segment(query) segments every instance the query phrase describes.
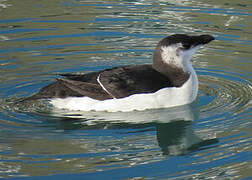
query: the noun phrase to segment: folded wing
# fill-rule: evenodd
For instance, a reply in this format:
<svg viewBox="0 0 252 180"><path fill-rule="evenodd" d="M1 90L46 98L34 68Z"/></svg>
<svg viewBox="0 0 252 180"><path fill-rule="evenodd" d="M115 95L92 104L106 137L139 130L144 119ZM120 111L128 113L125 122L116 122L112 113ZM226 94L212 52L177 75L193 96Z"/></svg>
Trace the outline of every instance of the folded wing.
<svg viewBox="0 0 252 180"><path fill-rule="evenodd" d="M173 87L171 81L165 76L158 72L153 69L151 65L134 65L130 66L126 66L109 69L99 72L90 73L82 75L67 74L63 75L66 78L62 79L58 79L53 83L43 88L36 94L27 99L44 99L55 98L78 97L88 97L99 100L112 99L113 97L117 98L121 98L129 96L134 94L145 93L152 93L166 87ZM99 75L99 83L97 79Z"/></svg>

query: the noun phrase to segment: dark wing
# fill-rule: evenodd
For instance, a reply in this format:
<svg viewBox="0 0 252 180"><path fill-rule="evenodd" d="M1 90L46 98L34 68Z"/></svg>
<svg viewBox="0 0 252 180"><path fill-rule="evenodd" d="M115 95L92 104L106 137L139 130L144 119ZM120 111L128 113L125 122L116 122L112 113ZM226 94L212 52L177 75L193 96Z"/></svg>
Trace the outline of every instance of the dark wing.
<svg viewBox="0 0 252 180"><path fill-rule="evenodd" d="M171 87L173 86L170 80L165 76L153 69L151 65L130 65L132 66L127 66L119 67L107 70L104 71L100 73L100 81L107 91L111 94L116 98L121 98L129 96L134 94L145 93L152 93L166 87Z"/></svg>
<svg viewBox="0 0 252 180"><path fill-rule="evenodd" d="M126 66L113 68L98 72L90 73L82 75L67 74L63 75L66 79L57 79L57 81L43 88L36 94L26 99L42 99L55 98L78 97L82 97L86 96L94 99L101 100L110 99L113 97L117 98L121 98L129 96L134 94L145 93L152 93L166 87L172 87L173 85L169 79L165 76L153 69L151 65L135 65L131 66ZM98 76L101 83L106 89L108 92L105 91L97 81Z"/></svg>
<svg viewBox="0 0 252 180"><path fill-rule="evenodd" d="M57 79L56 82L55 82L44 87L36 94L35 94L26 99L28 100L43 99L57 98L76 97L82 97L86 96L99 100L111 99L112 97L104 91L97 81L98 72L94 72L96 73L92 73L81 75L76 75L72 74L62 75L66 77L65 79Z"/></svg>
<svg viewBox="0 0 252 180"><path fill-rule="evenodd" d="M100 72L91 72L93 73L83 74L70 74L72 73L64 74L59 74L59 75L64 77L70 80L85 82L86 82L94 84L98 84L97 79L98 76Z"/></svg>

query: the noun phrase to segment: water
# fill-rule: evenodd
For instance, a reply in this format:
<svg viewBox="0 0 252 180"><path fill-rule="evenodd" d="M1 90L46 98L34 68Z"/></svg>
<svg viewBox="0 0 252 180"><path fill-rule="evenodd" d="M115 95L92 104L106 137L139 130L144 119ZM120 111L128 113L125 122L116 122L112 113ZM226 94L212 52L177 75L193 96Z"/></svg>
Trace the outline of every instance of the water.
<svg viewBox="0 0 252 180"><path fill-rule="evenodd" d="M252 43L251 2L239 0L235 1L178 1L156 1L148 0L128 1L124 0L116 1L82 1L78 0L22 1L0 0L0 158L0 177L18 179L86 179L248 179L252 177L251 99L252 95L251 80L251 47ZM126 113L49 111L52 109L44 101L32 104L16 103L19 98L28 96L58 78L57 73L90 72L121 65L151 63L153 48L160 39L173 33L202 34L212 34L218 39L208 45L194 56L193 63L199 76L200 90L197 101L191 105L175 108Z"/></svg>

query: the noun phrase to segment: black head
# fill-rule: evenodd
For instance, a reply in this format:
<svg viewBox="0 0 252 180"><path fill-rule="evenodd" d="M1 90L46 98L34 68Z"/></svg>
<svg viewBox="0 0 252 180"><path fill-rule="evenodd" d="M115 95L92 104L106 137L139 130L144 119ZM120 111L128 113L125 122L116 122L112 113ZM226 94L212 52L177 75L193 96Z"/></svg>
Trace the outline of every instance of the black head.
<svg viewBox="0 0 252 180"><path fill-rule="evenodd" d="M169 46L175 44L181 43L183 49L186 50L199 45L203 45L208 43L215 39L213 36L209 35L191 36L190 36L183 34L175 34L170 36L169 36L161 40L159 43L160 46Z"/></svg>

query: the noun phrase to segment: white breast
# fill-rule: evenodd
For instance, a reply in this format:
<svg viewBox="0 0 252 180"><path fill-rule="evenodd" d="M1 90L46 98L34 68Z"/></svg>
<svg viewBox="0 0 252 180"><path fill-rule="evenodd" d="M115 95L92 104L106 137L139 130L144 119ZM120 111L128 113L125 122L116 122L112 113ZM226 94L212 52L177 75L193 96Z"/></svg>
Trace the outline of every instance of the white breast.
<svg viewBox="0 0 252 180"><path fill-rule="evenodd" d="M154 93L138 94L132 95L124 98L116 99L110 99L101 101L97 100L87 97L71 97L63 99L57 98L51 99L50 103L57 108L78 111L104 111L115 112L120 111L124 112L136 110L141 110L161 108L165 108L183 105L188 104L192 102L196 99L198 88L198 81L197 76L194 70L190 73L190 77L183 86L180 87L164 88Z"/></svg>

